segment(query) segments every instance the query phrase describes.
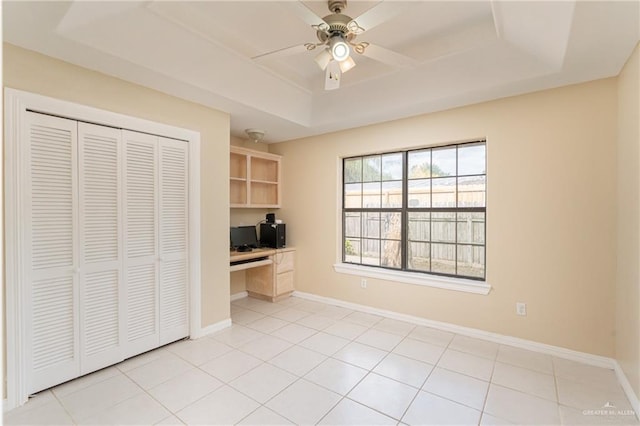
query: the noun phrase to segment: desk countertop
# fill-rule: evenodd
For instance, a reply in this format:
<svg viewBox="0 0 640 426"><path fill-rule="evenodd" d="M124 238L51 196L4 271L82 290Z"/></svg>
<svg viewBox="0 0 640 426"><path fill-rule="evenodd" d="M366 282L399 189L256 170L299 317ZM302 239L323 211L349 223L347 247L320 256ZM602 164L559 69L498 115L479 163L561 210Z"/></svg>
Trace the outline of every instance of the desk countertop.
<svg viewBox="0 0 640 426"><path fill-rule="evenodd" d="M269 256L279 253L295 251L295 247L287 247L278 249L272 248L260 248L254 249L249 252L238 252L234 250L230 250L230 262L235 262L254 259L257 258Z"/></svg>

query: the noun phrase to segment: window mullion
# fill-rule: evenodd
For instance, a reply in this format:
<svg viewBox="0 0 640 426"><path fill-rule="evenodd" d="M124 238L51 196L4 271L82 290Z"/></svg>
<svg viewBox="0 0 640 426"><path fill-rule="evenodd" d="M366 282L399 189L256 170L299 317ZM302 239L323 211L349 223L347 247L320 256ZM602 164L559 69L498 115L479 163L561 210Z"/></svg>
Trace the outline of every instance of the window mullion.
<svg viewBox="0 0 640 426"><path fill-rule="evenodd" d="M433 149L429 149L429 206L431 210L429 212L429 271L432 272L433 258L433 229L432 225L433 213L432 215L433 209Z"/></svg>
<svg viewBox="0 0 640 426"><path fill-rule="evenodd" d="M402 155L403 170L402 175L402 188L401 221L401 270L408 270L408 196L408 152L404 151Z"/></svg>
<svg viewBox="0 0 640 426"><path fill-rule="evenodd" d="M458 187L459 179L459 171L458 167L459 163L459 146L456 146L456 182L455 189L456 187L455 198L455 203L456 209L454 221L454 234L455 238L454 251L454 257L455 275L458 275L458 227L459 191L459 185Z"/></svg>

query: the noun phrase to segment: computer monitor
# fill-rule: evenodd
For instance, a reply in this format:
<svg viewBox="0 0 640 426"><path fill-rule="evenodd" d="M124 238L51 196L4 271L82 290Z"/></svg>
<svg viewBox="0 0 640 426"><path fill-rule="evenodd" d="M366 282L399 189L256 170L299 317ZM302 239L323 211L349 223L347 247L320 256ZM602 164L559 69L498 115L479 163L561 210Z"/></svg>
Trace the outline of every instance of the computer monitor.
<svg viewBox="0 0 640 426"><path fill-rule="evenodd" d="M236 227L230 227L230 235L231 247L235 249L242 248L257 248L258 244L256 228L255 226L240 226Z"/></svg>

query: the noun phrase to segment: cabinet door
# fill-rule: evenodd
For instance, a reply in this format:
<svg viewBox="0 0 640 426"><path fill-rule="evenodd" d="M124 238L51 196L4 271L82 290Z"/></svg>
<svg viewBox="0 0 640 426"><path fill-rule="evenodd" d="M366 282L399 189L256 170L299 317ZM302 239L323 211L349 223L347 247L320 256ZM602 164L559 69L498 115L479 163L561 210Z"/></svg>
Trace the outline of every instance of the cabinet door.
<svg viewBox="0 0 640 426"><path fill-rule="evenodd" d="M274 261L277 266L277 272L280 273L294 270L295 255L295 251L279 251L274 257Z"/></svg>
<svg viewBox="0 0 640 426"><path fill-rule="evenodd" d="M294 271L289 271L277 274L276 292L276 296L282 295L282 294L294 291Z"/></svg>
<svg viewBox="0 0 640 426"><path fill-rule="evenodd" d="M24 129L27 141L25 145L27 165L24 205L25 279L25 293L29 299L22 307L26 325L26 349L24 355L29 376L28 393L33 393L78 376L80 371L78 314L78 252L77 248L78 226L77 199L77 125L75 121L34 113L28 111L25 115Z"/></svg>
<svg viewBox="0 0 640 426"><path fill-rule="evenodd" d="M160 220L159 224L160 274L160 345L188 336L189 332L188 309L188 265L187 261L188 247L188 146L187 142L163 138L159 138L159 208Z"/></svg>
<svg viewBox="0 0 640 426"><path fill-rule="evenodd" d="M159 340L159 325L158 261L158 212L157 137L151 135L128 131L123 131L124 149L124 230L125 276L126 332L125 357L137 354L157 347Z"/></svg>
<svg viewBox="0 0 640 426"><path fill-rule="evenodd" d="M124 323L121 319L124 315L122 300L122 239L121 196L121 129L95 125L79 122L78 127L78 137L80 228L80 265L79 269L81 374L85 374L123 360L122 341Z"/></svg>

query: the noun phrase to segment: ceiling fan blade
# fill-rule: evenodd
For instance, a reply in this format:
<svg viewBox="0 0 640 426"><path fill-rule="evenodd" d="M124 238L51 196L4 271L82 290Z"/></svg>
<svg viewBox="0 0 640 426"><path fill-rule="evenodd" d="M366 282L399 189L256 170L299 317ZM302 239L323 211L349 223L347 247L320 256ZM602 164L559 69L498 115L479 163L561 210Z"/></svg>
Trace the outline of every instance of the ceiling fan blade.
<svg viewBox="0 0 640 426"><path fill-rule="evenodd" d="M323 19L317 15L305 5L300 1L296 0L294 1L281 2L282 6L288 9L306 23L316 29L324 31L324 28L328 29L329 27L327 23Z"/></svg>
<svg viewBox="0 0 640 426"><path fill-rule="evenodd" d="M417 66L419 62L412 58L374 44L369 44L363 54L364 56L392 66L404 68L409 68Z"/></svg>
<svg viewBox="0 0 640 426"><path fill-rule="evenodd" d="M293 55L305 52L314 49L309 49L304 44L300 45L296 45L280 49L263 54L251 58L255 61L259 62L263 62L267 60L276 59Z"/></svg>
<svg viewBox="0 0 640 426"><path fill-rule="evenodd" d="M405 10L409 6L406 2L382 1L356 18L349 22L347 26L351 32L358 34L371 29L380 24L391 19Z"/></svg>

